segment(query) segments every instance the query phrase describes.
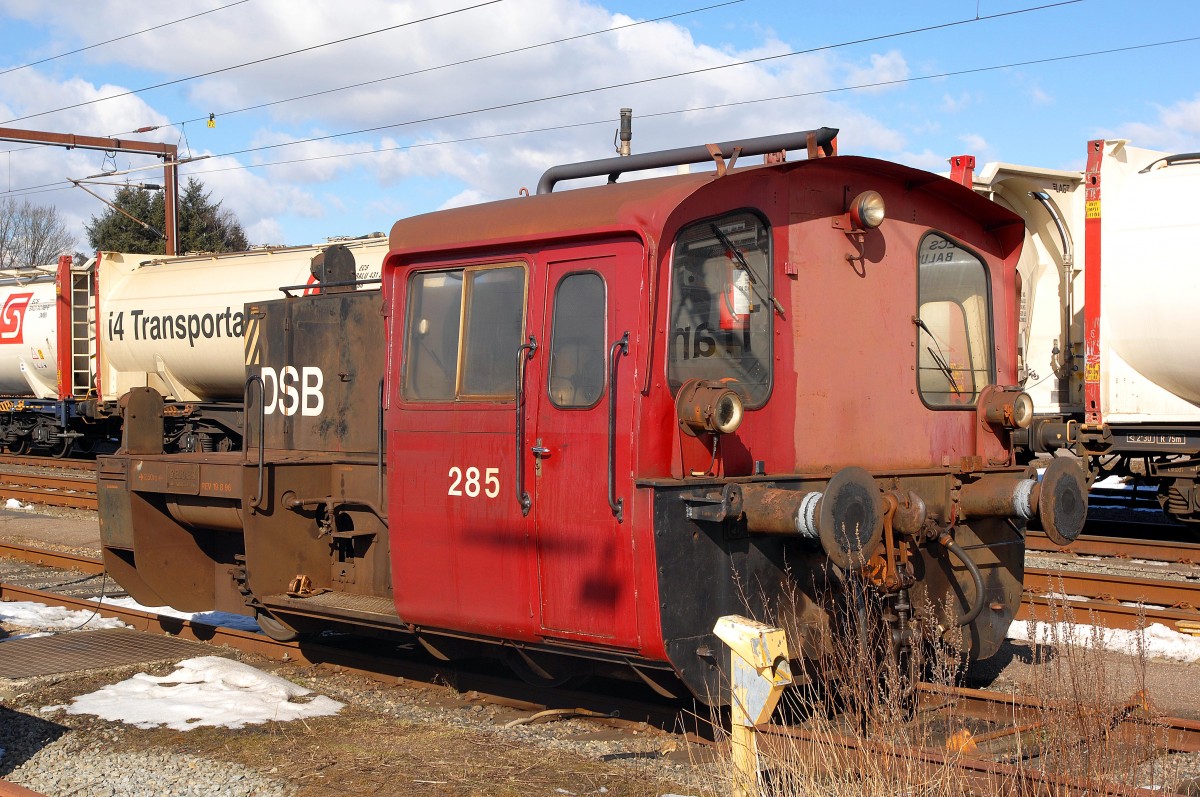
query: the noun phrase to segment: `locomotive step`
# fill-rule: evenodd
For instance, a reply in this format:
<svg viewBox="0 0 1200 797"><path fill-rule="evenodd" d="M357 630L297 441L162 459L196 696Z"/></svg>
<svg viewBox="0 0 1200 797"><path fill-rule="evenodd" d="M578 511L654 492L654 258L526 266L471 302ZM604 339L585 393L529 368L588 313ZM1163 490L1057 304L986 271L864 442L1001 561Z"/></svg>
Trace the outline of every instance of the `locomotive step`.
<svg viewBox="0 0 1200 797"><path fill-rule="evenodd" d="M399 626L403 624L396 612L393 601L388 598L350 594L339 592L325 592L307 597L296 597L286 594L269 595L262 598L262 603L269 608L297 611L306 614L341 617L390 626Z"/></svg>

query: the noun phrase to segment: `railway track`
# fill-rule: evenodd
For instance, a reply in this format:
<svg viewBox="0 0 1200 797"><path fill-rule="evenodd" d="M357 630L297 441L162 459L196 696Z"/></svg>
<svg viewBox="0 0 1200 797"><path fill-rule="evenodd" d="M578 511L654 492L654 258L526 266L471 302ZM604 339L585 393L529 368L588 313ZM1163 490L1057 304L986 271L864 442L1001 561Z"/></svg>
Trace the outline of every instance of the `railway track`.
<svg viewBox="0 0 1200 797"><path fill-rule="evenodd" d="M95 463L91 461L49 460L30 457L14 457L10 456L0 459L0 501L15 499L24 503L90 510L97 510Z"/></svg>
<svg viewBox="0 0 1200 797"><path fill-rule="evenodd" d="M96 460L73 459L32 456L5 454L0 454L0 469L10 466L37 468L43 468L67 472L73 472L94 474L96 470Z"/></svg>
<svg viewBox="0 0 1200 797"><path fill-rule="evenodd" d="M1029 531L1026 535L1026 548L1030 551L1071 554L1078 556L1093 556L1175 563L1180 564L1200 564L1200 542L1177 541L1173 539L1145 538L1091 534L1080 535L1070 546L1065 548L1054 543L1042 532Z"/></svg>
<svg viewBox="0 0 1200 797"><path fill-rule="evenodd" d="M560 689L531 693L522 685L515 694L512 679L414 661L396 655L393 648L381 653L362 648L277 642L262 635L103 604L81 597L93 594L104 567L99 560L11 544L0 544L0 581L8 581L3 566L6 561L34 565L48 572L39 578L24 577L25 584L0 583L0 600L27 600L116 617L135 629L230 647L278 661L331 666L392 684L399 678L432 684L449 684L461 692L490 696L495 703L526 708L530 713L577 710L576 706L587 705L586 713L618 727L636 727L645 722L676 732L680 726L679 706ZM938 769L953 765L977 793L1129 794L1131 789L1098 789L1096 783L1050 776L1026 760L1012 760L1010 740L1037 736L1046 716L1041 702L1007 693L921 684L918 695L918 712L926 723L939 723L948 728L974 728L953 748L904 746L852 737L834 738L827 733L814 734L794 726L759 725L765 751L782 741L798 751L810 746L839 747L841 757L869 756L911 770L915 767L933 777ZM1122 738L1144 735L1153 724L1163 753L1200 753L1200 722L1177 718L1151 717L1144 707L1132 705L1110 729ZM52 591L27 583L31 581L82 583L75 573L92 579L80 594L68 594L58 585ZM707 742L689 733L689 740Z"/></svg>
<svg viewBox="0 0 1200 797"><path fill-rule="evenodd" d="M650 701L618 694L605 695L568 689L548 690L529 686L510 676L462 668L449 669L446 665L396 654L395 645L346 635L324 644L275 641L264 635L136 609L98 603L93 599L101 591L104 566L100 560L9 543L0 543L0 601L31 601L113 617L139 631L168 634L183 639L228 647L279 662L332 667L393 685L399 679L436 686L449 684L462 693L472 692L502 705L527 707L531 713L546 710L566 710L586 704L588 711L608 718L607 724L623 727L638 727L644 722L670 731L689 726L698 731L704 727L681 719L678 706L662 701ZM27 571L14 578L5 571L5 561L38 565L45 573ZM104 593L111 598L126 594L109 580ZM705 741L692 733L693 741ZM65 589L56 585L67 582Z"/></svg>

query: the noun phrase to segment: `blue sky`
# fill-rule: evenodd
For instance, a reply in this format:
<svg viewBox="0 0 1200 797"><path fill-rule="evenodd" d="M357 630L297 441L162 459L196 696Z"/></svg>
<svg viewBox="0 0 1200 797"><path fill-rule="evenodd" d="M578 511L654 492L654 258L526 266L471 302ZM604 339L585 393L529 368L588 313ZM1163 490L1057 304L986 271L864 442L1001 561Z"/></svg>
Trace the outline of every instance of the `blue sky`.
<svg viewBox="0 0 1200 797"><path fill-rule="evenodd" d="M439 208L513 196L556 163L610 156L619 107L634 108L634 152L824 126L839 127L841 152L890 159L937 171L955 154L1057 168L1082 168L1085 141L1098 137L1128 137L1141 146L1179 152L1200 150L1200 37L1200 21L1200 3L1178 0L1134 4L1112 0L933 0L812 4L756 0L689 0L585 2L581 0L341 0L185 0L167 5L117 0L50 4L36 0L0 0L0 126L112 136L146 126L159 126L146 139L175 142L203 160L183 166L240 217L254 243L299 244L387 229L396 218ZM87 248L81 225L104 206L63 180L148 164L146 158L0 144L0 196L55 205L79 231L79 249ZM358 39L121 97L103 98L353 36ZM25 64L208 10L190 20L24 68ZM251 110L242 109L368 81L369 85ZM114 179L159 181L154 170ZM495 55L568 37L573 41Z"/></svg>

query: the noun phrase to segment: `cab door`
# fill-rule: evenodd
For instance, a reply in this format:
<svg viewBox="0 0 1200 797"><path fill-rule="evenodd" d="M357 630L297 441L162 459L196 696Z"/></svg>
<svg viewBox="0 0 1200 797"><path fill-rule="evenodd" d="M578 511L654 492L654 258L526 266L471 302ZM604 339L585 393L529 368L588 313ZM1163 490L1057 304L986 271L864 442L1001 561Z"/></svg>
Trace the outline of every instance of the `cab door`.
<svg viewBox="0 0 1200 797"><path fill-rule="evenodd" d="M526 310L530 268L526 259L508 259L438 265L411 270L401 281L403 316L393 328L393 363L401 351L401 378L387 417L388 441L390 529L394 599L399 616L414 624L476 633L487 636L534 640L539 636L533 585L533 520L522 512L517 496L521 450L515 440L515 361L526 338Z"/></svg>
<svg viewBox="0 0 1200 797"><path fill-rule="evenodd" d="M536 401L529 395L533 417L529 445L533 474L533 504L541 626L546 636L604 640L610 645L637 647L637 630L634 606L632 520L630 516L633 426L639 389L635 382L638 340L637 329L644 257L641 242L627 241L571 250L571 256L558 259L547 253L540 353L532 360L541 381ZM611 505L610 497L623 503L620 519ZM610 398L616 396L616 406L610 430ZM614 435L614 458L610 460L610 435ZM609 491L610 472L614 481L613 496Z"/></svg>

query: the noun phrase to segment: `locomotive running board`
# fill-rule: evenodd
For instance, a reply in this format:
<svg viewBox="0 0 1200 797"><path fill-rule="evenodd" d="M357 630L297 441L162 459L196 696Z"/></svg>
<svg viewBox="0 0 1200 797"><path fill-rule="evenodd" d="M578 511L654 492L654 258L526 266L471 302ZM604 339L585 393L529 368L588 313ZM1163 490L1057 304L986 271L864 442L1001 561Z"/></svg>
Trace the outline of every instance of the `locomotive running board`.
<svg viewBox="0 0 1200 797"><path fill-rule="evenodd" d="M393 601L387 598L332 591L302 598L283 594L269 595L261 598L262 603L269 608L332 619L352 620L384 628L405 628L405 624L396 613Z"/></svg>

